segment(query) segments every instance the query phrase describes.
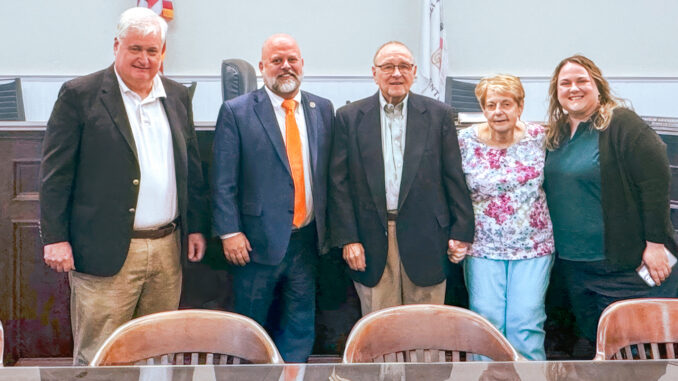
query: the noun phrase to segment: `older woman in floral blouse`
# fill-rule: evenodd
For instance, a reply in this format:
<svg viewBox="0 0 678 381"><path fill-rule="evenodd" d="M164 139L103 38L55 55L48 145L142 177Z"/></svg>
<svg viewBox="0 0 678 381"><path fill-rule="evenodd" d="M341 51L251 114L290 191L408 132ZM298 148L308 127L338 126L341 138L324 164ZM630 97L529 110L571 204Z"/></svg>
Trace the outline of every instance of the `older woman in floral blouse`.
<svg viewBox="0 0 678 381"><path fill-rule="evenodd" d="M524 102L524 90L519 78L509 75L499 75L482 79L476 88L475 93L488 122L472 126L459 133L462 163L474 208L476 229L474 243L468 250L463 265L471 309L485 317L497 327L523 356L532 360L545 360L543 325L546 318L544 302L553 260L554 245L551 222L542 185L545 154L544 142L545 130L541 125L520 121ZM465 255L453 253L450 260L460 261Z"/></svg>

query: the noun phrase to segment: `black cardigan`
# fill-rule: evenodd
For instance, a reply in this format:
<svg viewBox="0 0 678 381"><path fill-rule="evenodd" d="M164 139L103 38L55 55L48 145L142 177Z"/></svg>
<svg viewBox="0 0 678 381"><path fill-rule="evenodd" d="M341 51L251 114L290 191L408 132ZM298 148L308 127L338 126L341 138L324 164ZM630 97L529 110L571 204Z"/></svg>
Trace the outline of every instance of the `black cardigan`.
<svg viewBox="0 0 678 381"><path fill-rule="evenodd" d="M658 135L634 112L625 108L619 108L614 110L610 126L600 133L599 144L601 175L601 201L603 210L605 254L613 268L623 270L634 268L640 265L647 241L662 243L673 253L678 252L673 227L670 220L670 203L669 198L671 174L665 145Z"/></svg>

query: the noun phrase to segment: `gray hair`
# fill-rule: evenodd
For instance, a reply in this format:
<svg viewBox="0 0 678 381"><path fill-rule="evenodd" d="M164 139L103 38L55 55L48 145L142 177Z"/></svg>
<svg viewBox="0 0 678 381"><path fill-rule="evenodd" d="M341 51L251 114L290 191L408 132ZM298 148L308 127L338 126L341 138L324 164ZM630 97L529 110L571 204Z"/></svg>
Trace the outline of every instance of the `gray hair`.
<svg viewBox="0 0 678 381"><path fill-rule="evenodd" d="M392 45L400 46L406 49L412 59L412 64L416 64L414 58L414 57L410 49L403 43L399 41L393 40L385 43L380 46L377 50L373 58L373 64L375 65L377 64L376 60L380 52L386 47Z"/></svg>
<svg viewBox="0 0 678 381"><path fill-rule="evenodd" d="M131 28L139 32L144 36L159 32L161 39L164 45L168 25L165 20L150 9L141 7L136 7L125 10L121 15L117 27L116 37L119 41L125 37Z"/></svg>

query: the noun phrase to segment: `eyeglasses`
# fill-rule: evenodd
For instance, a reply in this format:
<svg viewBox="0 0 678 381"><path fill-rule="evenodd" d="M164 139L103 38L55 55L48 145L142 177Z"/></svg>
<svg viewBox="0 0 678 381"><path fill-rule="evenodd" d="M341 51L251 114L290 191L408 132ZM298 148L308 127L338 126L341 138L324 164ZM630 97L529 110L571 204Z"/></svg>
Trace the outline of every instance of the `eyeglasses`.
<svg viewBox="0 0 678 381"><path fill-rule="evenodd" d="M413 64L405 63L401 63L397 65L396 65L388 63L387 64L379 65L374 65L377 67L385 73L387 74L391 74L396 70L394 69L398 68L399 72L403 74L405 74L409 73L412 69L414 65Z"/></svg>

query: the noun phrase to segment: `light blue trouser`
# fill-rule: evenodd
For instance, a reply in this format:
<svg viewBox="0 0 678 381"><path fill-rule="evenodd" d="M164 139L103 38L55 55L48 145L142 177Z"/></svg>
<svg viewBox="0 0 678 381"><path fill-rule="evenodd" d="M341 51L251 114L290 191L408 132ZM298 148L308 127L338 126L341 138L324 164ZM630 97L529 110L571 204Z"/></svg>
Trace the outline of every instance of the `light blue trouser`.
<svg viewBox="0 0 678 381"><path fill-rule="evenodd" d="M512 260L495 260L467 256L463 264L465 280L469 295L470 309L488 319L508 340L521 355L530 360L545 360L544 340L545 336L544 323L546 319L545 306L545 298L554 257L551 255L532 259Z"/></svg>

